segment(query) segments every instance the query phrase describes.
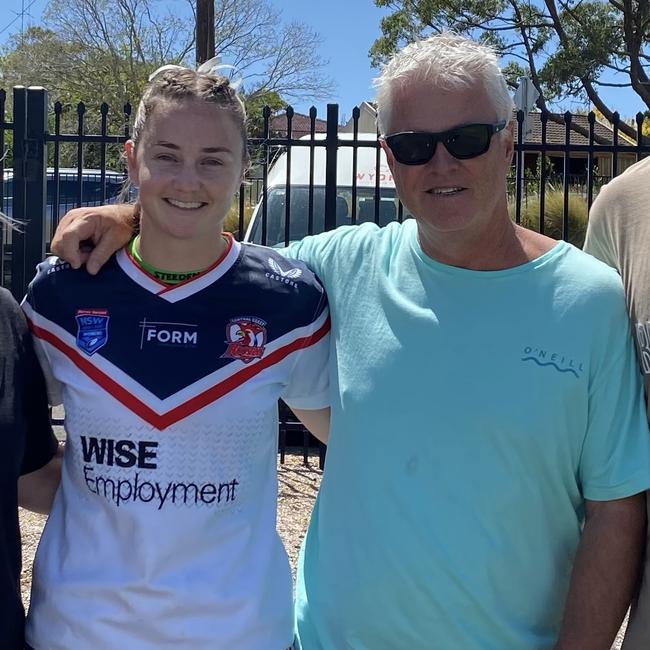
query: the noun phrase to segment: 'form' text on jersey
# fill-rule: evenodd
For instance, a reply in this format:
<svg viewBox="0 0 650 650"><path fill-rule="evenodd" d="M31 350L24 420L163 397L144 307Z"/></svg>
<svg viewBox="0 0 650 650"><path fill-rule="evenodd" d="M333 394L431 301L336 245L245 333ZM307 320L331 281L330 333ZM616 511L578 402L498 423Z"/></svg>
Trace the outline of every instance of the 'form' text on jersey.
<svg viewBox="0 0 650 650"><path fill-rule="evenodd" d="M62 482L37 554L27 640L35 650L158 650L169 647L209 650L232 647L241 650L285 650L293 641L291 571L276 526L277 399L281 397L294 408L321 408L329 405L327 366L330 322L325 294L317 279L302 263L283 260L275 251L232 241L225 257L203 274L171 288L145 272L123 249L95 276L68 268L49 274L40 269L24 303L52 393L63 390L67 437ZM301 268L292 285L276 281L269 255L277 263Z"/></svg>

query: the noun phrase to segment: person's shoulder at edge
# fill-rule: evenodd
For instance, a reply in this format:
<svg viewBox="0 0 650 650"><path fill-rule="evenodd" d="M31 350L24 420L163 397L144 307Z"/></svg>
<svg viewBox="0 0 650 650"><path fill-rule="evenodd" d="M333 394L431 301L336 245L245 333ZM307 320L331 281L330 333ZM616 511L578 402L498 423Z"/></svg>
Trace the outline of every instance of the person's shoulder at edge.
<svg viewBox="0 0 650 650"><path fill-rule="evenodd" d="M634 190L646 191L650 184L650 156L637 162L629 167L623 172L611 180L600 189L599 193L594 202L594 207L590 212L590 219L601 214L603 202L607 202L611 206L617 204L620 208L625 207L628 199L633 198ZM620 216L625 216L626 211L620 209L616 211ZM611 211L608 210L608 215L611 219Z"/></svg>
<svg viewBox="0 0 650 650"><path fill-rule="evenodd" d="M613 178L605 187L610 188L617 187L627 181L633 180L639 174L645 174L650 173L650 157L647 157L631 165L620 174Z"/></svg>
<svg viewBox="0 0 650 650"><path fill-rule="evenodd" d="M15 311L17 312L16 308L17 304L9 290L3 287L0 287L0 309L4 310L7 309L10 311Z"/></svg>
<svg viewBox="0 0 650 650"><path fill-rule="evenodd" d="M610 305L620 307L625 305L625 299L622 279L616 270L600 260L568 243L564 243L566 251L558 267L560 284L565 286L567 290L571 290L576 303L596 302L601 301L600 307L606 308L602 301L611 301Z"/></svg>
<svg viewBox="0 0 650 650"><path fill-rule="evenodd" d="M0 317L7 322L11 321L19 328L26 328L26 326L22 312L18 303L7 289L0 287Z"/></svg>

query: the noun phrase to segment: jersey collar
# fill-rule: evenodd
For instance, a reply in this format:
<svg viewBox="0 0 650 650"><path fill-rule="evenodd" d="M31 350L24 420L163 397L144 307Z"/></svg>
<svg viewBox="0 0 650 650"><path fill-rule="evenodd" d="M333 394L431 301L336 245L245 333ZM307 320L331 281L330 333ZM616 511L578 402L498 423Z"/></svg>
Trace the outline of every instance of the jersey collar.
<svg viewBox="0 0 650 650"><path fill-rule="evenodd" d="M116 256L117 263L124 272L135 282L143 288L169 302L176 302L195 294L216 281L232 268L241 253L241 243L236 241L231 234L225 233L228 239L228 247L222 256L208 268L200 274L187 279L183 282L175 285L168 285L143 269L130 254L128 245L121 249Z"/></svg>

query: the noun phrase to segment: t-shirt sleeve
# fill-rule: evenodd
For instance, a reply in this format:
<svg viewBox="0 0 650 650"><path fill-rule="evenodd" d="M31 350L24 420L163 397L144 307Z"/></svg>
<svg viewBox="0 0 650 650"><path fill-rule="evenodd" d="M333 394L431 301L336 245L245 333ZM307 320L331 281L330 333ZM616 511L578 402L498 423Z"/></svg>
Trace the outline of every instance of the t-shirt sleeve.
<svg viewBox="0 0 650 650"><path fill-rule="evenodd" d="M591 208L583 250L619 271L615 243L612 228L612 221L613 217L610 213L612 209L607 188L603 187Z"/></svg>
<svg viewBox="0 0 650 650"><path fill-rule="evenodd" d="M300 348L296 355L289 381L284 388L281 396L290 407L307 410L324 408L330 405L329 388L330 321L326 295L323 291L313 314L312 320L300 340Z"/></svg>
<svg viewBox="0 0 650 650"><path fill-rule="evenodd" d="M580 461L580 475L584 498L596 501L618 499L636 494L650 488L650 433L648 427L643 389L623 298L621 294L616 315L606 325L609 332L607 339L602 341L602 362L597 365L590 380L588 407L588 425Z"/></svg>
<svg viewBox="0 0 650 650"><path fill-rule="evenodd" d="M304 262L319 278L323 276L323 272L324 254L322 238L318 236L310 236L298 241L292 242L285 248L278 250L282 255L289 258L298 259Z"/></svg>
<svg viewBox="0 0 650 650"><path fill-rule="evenodd" d="M25 365L25 379L23 389L23 398L26 438L26 442L21 474L26 474L42 467L51 460L57 448L58 443L51 427L45 383L42 371L34 351L31 338L27 335L25 345L24 361Z"/></svg>
<svg viewBox="0 0 650 650"><path fill-rule="evenodd" d="M357 250L364 234L368 232L368 227L376 228L375 224L363 224L356 226L340 226L334 230L306 237L301 240L292 243L287 247L279 251L283 256L301 260L315 273L327 289L330 282L334 282L338 279L336 274L340 272L342 260L348 261L353 255L353 251Z"/></svg>
<svg viewBox="0 0 650 650"><path fill-rule="evenodd" d="M17 397L16 404L21 412L15 415L21 419L24 426L25 438L24 450L20 473L26 474L41 468L52 459L58 444L51 427L44 380L39 364L34 352L33 343L24 316L16 303L6 291L1 292L0 308L8 310L14 333L3 343L16 345L16 370L14 376L18 385L14 385L14 393Z"/></svg>

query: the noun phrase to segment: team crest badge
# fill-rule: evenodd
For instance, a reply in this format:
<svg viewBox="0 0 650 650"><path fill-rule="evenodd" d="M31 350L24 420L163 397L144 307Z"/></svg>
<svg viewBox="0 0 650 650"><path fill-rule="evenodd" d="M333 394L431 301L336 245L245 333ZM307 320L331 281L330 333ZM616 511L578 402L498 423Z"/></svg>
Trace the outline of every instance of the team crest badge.
<svg viewBox="0 0 650 650"><path fill-rule="evenodd" d="M81 309L76 311L77 331L76 344L82 351L91 356L106 344L108 340L108 332L109 312L105 309Z"/></svg>
<svg viewBox="0 0 650 650"><path fill-rule="evenodd" d="M232 318L226 326L226 333L228 346L221 358L233 358L248 363L263 356L265 346L267 339L266 322L258 318L250 317Z"/></svg>

